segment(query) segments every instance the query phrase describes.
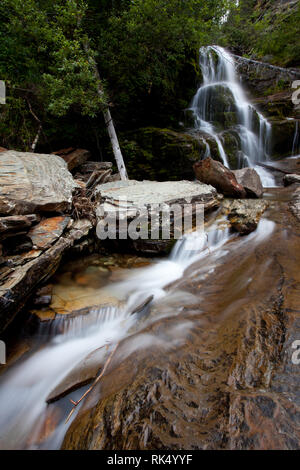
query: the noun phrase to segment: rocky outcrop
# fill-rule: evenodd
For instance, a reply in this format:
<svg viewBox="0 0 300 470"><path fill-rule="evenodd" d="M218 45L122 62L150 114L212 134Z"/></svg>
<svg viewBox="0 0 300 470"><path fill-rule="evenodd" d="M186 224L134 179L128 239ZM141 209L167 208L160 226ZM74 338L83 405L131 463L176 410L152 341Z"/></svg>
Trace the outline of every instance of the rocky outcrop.
<svg viewBox="0 0 300 470"><path fill-rule="evenodd" d="M276 88L280 83L280 87L292 90L291 89L291 85L293 81L300 79L300 69L291 69L274 66L266 62L258 61L235 55L233 55L237 72L240 76L242 81L250 90L254 95L254 96L266 94L267 91Z"/></svg>
<svg viewBox="0 0 300 470"><path fill-rule="evenodd" d="M268 203L266 201L248 200L236 200L234 201L225 201L223 205L223 209L228 215L228 217L231 227L242 235L246 235L254 231L257 227L260 219L262 215L268 207Z"/></svg>
<svg viewBox="0 0 300 470"><path fill-rule="evenodd" d="M1 152L0 163L0 214L4 215L19 214L31 214L37 212L65 211L70 209L72 200L72 193L76 185L71 175L68 171L66 163L60 157L41 154L27 153L13 151Z"/></svg>
<svg viewBox="0 0 300 470"><path fill-rule="evenodd" d="M272 126L272 158L275 159L281 158L281 159L285 156L291 156L293 152L298 152L300 148L294 148L294 143L296 139L297 135L297 129L299 128L300 120L293 119L287 118L289 119L276 118L276 117L269 120L269 121Z"/></svg>
<svg viewBox="0 0 300 470"><path fill-rule="evenodd" d="M35 245L28 249L17 255L10 255L2 258L0 274L0 333L4 330L14 318L24 305L37 287L51 277L57 269L64 254L83 239L92 228L92 223L89 221L77 221L81 223L73 222L69 217L63 216L43 220L37 225L31 229L27 235Z"/></svg>
<svg viewBox="0 0 300 470"><path fill-rule="evenodd" d="M226 168L225 166L209 157L204 160L200 162L195 163L193 167L196 177L200 182L211 185L217 189L220 192L226 196L242 198L246 196L246 192L243 187L237 181L235 176L233 172Z"/></svg>
<svg viewBox="0 0 300 470"><path fill-rule="evenodd" d="M252 168L245 168L233 171L238 183L245 188L248 197L261 198L263 194L264 190L262 185L261 180L257 172Z"/></svg>

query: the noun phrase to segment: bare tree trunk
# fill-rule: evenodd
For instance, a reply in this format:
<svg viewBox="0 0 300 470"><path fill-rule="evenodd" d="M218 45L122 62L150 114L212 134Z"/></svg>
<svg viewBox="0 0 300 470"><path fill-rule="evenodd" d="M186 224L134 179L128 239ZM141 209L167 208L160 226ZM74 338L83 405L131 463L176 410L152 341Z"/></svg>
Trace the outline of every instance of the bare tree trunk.
<svg viewBox="0 0 300 470"><path fill-rule="evenodd" d="M107 128L111 143L112 148L117 165L121 180L128 180L128 176L119 143L110 111L107 105L103 110L104 119ZM99 83L97 92L101 99L104 94L100 84L101 82L99 71L96 62L92 60L89 54L89 47L88 43L84 43L84 48L87 54L88 59L93 66L95 72L95 76Z"/></svg>
<svg viewBox="0 0 300 470"><path fill-rule="evenodd" d="M113 151L118 168L121 180L126 180L129 178L128 177L125 165L119 144L117 134L116 134L113 122L109 108L107 106L107 108L103 110L103 113L108 132L110 138Z"/></svg>
<svg viewBox="0 0 300 470"><path fill-rule="evenodd" d="M35 152L35 149L37 144L39 140L42 129L42 125L40 124L36 135L34 140L31 146L32 152Z"/></svg>

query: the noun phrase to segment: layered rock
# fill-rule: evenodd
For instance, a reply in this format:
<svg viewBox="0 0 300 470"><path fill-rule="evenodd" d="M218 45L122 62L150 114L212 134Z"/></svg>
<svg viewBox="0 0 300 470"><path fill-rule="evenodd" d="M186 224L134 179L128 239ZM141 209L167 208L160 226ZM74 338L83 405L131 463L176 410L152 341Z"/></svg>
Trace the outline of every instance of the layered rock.
<svg viewBox="0 0 300 470"><path fill-rule="evenodd" d="M1 152L0 165L0 214L4 215L17 214L31 214L35 212L64 211L70 209L72 200L72 193L76 185L70 173L68 172L67 165L60 157L52 155L49 159L49 155L19 152L13 151Z"/></svg>
<svg viewBox="0 0 300 470"><path fill-rule="evenodd" d="M33 292L39 285L51 277L55 272L59 265L63 255L82 239L86 237L87 233L92 229L92 223L89 221L77 223L70 221L70 217L62 216L43 220L29 231L27 236L36 244L29 250L27 249L19 255L14 256L10 255L6 258L2 258L0 277L0 333L6 328L20 310L26 303Z"/></svg>

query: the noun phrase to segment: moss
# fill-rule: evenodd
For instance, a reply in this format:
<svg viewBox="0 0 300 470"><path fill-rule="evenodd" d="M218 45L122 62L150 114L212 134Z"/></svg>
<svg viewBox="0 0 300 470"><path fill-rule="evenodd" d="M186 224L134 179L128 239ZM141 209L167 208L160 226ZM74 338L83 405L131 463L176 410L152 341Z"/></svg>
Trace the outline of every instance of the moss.
<svg viewBox="0 0 300 470"><path fill-rule="evenodd" d="M160 181L167 180L171 180L194 179L193 164L201 158L205 151L205 143L195 136L190 135L183 132L177 132L173 130L148 127L129 132L122 136L120 140L129 175L133 179L148 179Z"/></svg>

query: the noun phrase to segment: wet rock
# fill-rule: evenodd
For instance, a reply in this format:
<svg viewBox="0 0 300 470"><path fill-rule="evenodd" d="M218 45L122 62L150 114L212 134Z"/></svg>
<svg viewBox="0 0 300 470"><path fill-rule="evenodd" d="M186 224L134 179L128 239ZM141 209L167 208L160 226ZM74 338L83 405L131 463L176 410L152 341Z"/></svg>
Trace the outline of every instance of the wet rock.
<svg viewBox="0 0 300 470"><path fill-rule="evenodd" d="M75 227L60 235L49 233L44 240L42 232L36 235L36 240L42 248L39 250L35 249L23 254L10 257L8 264L0 274L0 333L4 330L15 317L29 299L33 291L42 283L47 281L55 272L59 266L63 255L76 243L84 236L84 230ZM68 225L68 221L63 216L63 220L58 221L58 225L55 225L55 230L61 231L64 225ZM100 303L98 295L97 303ZM51 241L54 245L49 245Z"/></svg>
<svg viewBox="0 0 300 470"><path fill-rule="evenodd" d="M0 164L0 214L7 215L31 214L35 212L40 212L63 211L70 208L72 199L72 194L75 184L71 174L68 172L66 164L59 156L40 154L11 151L1 153Z"/></svg>
<svg viewBox="0 0 300 470"><path fill-rule="evenodd" d="M89 158L91 153L87 150L83 149L75 149L71 147L71 148L59 150L60 151L53 152L53 154L57 155L64 159L64 160L67 164L69 172L70 171L86 162Z"/></svg>
<svg viewBox="0 0 300 470"><path fill-rule="evenodd" d="M249 237L247 243L239 237L229 243L221 260L213 261L214 269L201 281L198 275L186 276L176 283L170 294L174 295L180 289L197 297L186 308L173 304L169 316L155 319L139 333L121 343L114 361L97 386L85 400L67 432L62 448L80 450L168 450L192 449L221 450L240 449L245 450L298 449L300 444L299 423L299 366L292 363L293 341L299 338L299 293L300 283L299 260L300 249L299 226L287 209L287 202L277 200L268 213L269 222L257 237ZM175 348L167 335L173 330L175 340L187 321L192 322L188 335ZM205 264L202 260L194 266L194 272L198 274ZM156 345L154 341L162 334L163 346ZM151 340L147 349L145 340L148 334ZM159 303L158 308L160 313L163 306ZM142 344L138 351L133 347Z"/></svg>
<svg viewBox="0 0 300 470"><path fill-rule="evenodd" d="M279 160L272 162L262 163L258 163L258 165L268 169L274 171L282 173L286 175L293 174L300 175L300 157L295 157L297 158L284 158L286 159Z"/></svg>
<svg viewBox="0 0 300 470"><path fill-rule="evenodd" d="M269 120L272 126L272 153L273 157L281 158L285 156L289 156L292 155L294 139L296 131L297 122L299 127L300 120L290 119L284 119L275 119Z"/></svg>
<svg viewBox="0 0 300 470"><path fill-rule="evenodd" d="M251 197L261 198L264 190L262 185L261 180L257 172L252 168L242 168L244 169L236 170L233 172L239 184L244 187L248 196Z"/></svg>
<svg viewBox="0 0 300 470"><path fill-rule="evenodd" d="M288 186L292 184L300 184L300 174L288 174L283 177L283 181L285 186ZM300 168L299 169L300 171Z"/></svg>
<svg viewBox="0 0 300 470"><path fill-rule="evenodd" d="M107 348L106 347L100 348L94 351L81 360L78 365L65 377L63 381L56 386L54 390L51 391L46 399L46 401L48 404L56 401L73 391L91 382L96 378L100 368L103 366L107 352Z"/></svg>
<svg viewBox="0 0 300 470"><path fill-rule="evenodd" d="M243 187L237 181L235 176L233 172L226 168L225 166L209 157L204 160L200 162L195 163L193 168L197 179L201 182L210 185L214 187L220 192L226 196L233 197L237 197L242 198L246 196L246 192Z"/></svg>
<svg viewBox="0 0 300 470"><path fill-rule="evenodd" d="M267 208L269 204L265 201L249 200L236 200L231 202L225 201L223 207L228 213L228 218L233 229L243 235L246 235L256 230L257 226L262 215Z"/></svg>
<svg viewBox="0 0 300 470"><path fill-rule="evenodd" d="M2 147L0 147L0 152L4 152L8 150L7 149Z"/></svg>
<svg viewBox="0 0 300 470"><path fill-rule="evenodd" d="M51 246L62 234L68 225L71 217L63 216L58 216L42 220L39 224L34 227L29 231L28 236L31 239L32 243L36 248L45 250Z"/></svg>

